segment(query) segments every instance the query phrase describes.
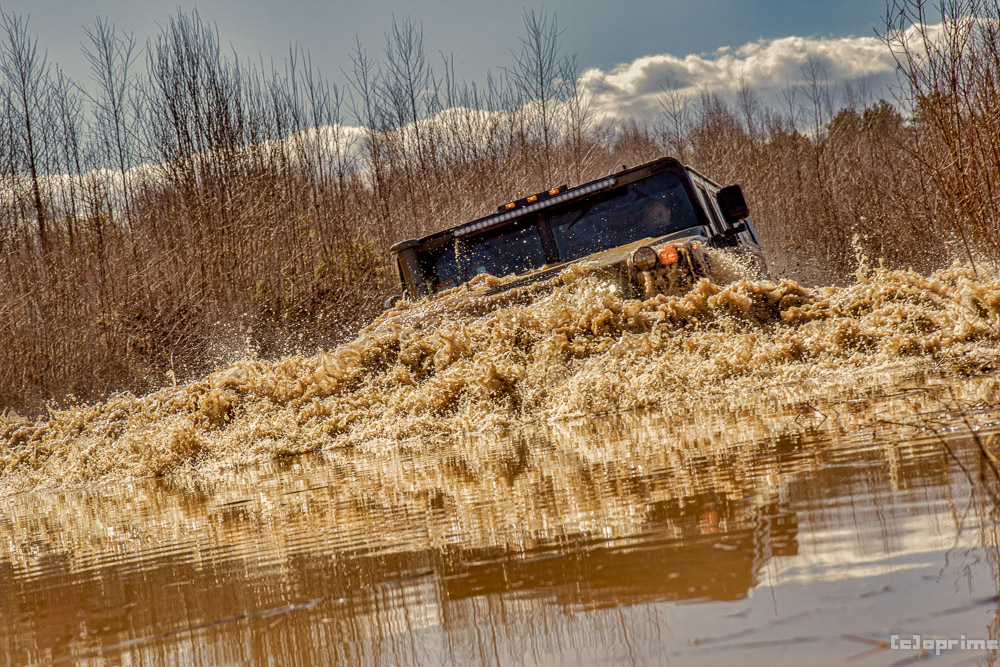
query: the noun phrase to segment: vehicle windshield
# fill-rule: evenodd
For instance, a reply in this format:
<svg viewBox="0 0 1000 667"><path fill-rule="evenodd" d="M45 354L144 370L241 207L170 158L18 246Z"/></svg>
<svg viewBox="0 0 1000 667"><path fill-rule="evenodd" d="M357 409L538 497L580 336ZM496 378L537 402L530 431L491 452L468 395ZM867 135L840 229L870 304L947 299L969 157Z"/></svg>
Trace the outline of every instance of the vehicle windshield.
<svg viewBox="0 0 1000 667"><path fill-rule="evenodd" d="M465 283L481 273L502 277L542 267L548 262L565 262L648 238L659 237L700 224L681 177L666 171L578 202L569 210L564 206L537 214L531 219L456 240L418 253L427 292L433 293ZM551 232L557 256L546 257L541 234Z"/></svg>
<svg viewBox="0 0 1000 667"><path fill-rule="evenodd" d="M550 226L559 254L560 261L569 261L646 238L658 237L699 224L695 211L681 180L674 174L669 172L654 175L610 192L602 199L588 208L565 213L550 220Z"/></svg>

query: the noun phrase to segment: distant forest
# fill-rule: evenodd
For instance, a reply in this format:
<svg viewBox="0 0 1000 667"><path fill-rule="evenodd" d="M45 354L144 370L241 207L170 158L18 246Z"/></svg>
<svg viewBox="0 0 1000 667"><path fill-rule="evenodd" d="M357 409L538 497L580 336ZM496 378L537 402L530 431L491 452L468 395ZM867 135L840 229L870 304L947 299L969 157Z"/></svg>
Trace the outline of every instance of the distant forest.
<svg viewBox="0 0 1000 667"><path fill-rule="evenodd" d="M673 155L720 181L742 184L774 274L807 282L848 281L856 265L855 248L891 265L927 271L954 261L994 262L1000 252L1000 14L997 0L942 0L943 33L926 24L923 0L891 0L884 39L899 63L900 86L892 102L874 98L862 83L834 92L817 63L804 68L805 85L788 88L784 109L767 108L747 85L731 99L707 92L692 98L664 86L661 117L656 123L597 119L580 84L574 56L561 50L556 17L529 10L513 60L478 87L457 81L447 63L430 60L418 21L407 19L389 25L385 43L371 50L359 43L345 46L346 87L333 86L314 66L307 51L293 47L279 70L230 56L214 28L196 14L175 13L147 45L101 18L82 36L92 80L74 82L50 61L23 16L0 13L0 405L30 416L72 400L95 400L117 391L141 392L194 377L240 354L277 355L335 345L380 311L384 298L398 290L396 272L385 256L389 244L485 214L498 204L563 182L576 183L661 156Z"/></svg>

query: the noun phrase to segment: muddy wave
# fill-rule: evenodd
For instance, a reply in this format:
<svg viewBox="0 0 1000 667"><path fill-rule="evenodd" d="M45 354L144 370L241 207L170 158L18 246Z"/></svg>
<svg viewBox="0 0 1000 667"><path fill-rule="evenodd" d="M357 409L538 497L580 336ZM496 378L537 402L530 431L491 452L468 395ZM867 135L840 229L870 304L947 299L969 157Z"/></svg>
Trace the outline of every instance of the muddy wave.
<svg viewBox="0 0 1000 667"><path fill-rule="evenodd" d="M245 359L186 386L167 387L143 397L121 395L99 404L56 411L40 423L0 416L0 483L7 489L80 482L109 477L166 474L178 468L241 464L304 452L370 445L417 436L515 426L527 422L636 408L678 400L707 400L793 386L844 383L889 369L918 369L934 363L949 372L978 373L991 369L1000 345L1000 278L958 265L928 275L883 269L859 271L855 284L844 287L806 288L791 281L738 281L722 286L703 280L684 294L660 293L643 300L626 300L581 267L569 270L549 281L489 296L495 278L483 277L427 303L400 303L359 333L354 342L311 356L292 356L272 361Z"/></svg>

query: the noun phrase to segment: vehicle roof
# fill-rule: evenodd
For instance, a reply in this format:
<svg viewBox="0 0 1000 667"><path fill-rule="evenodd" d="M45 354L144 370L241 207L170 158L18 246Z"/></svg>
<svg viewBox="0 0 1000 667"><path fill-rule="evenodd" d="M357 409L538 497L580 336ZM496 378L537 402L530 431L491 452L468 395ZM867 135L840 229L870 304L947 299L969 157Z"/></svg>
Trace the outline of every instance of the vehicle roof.
<svg viewBox="0 0 1000 667"><path fill-rule="evenodd" d="M565 192L570 193L591 186L609 178L620 179L643 170L651 170L655 173L673 166L682 169L688 169L707 181L716 185L715 181L705 176L700 172L684 165L674 157L664 157L629 168L626 168L603 177L599 178L568 188ZM389 249L389 253L396 253L410 247L428 244L438 239L452 238L456 230L483 222L502 215L495 212L475 219L470 220L422 237L403 240L392 245ZM515 216L506 222L513 223L520 219L520 216ZM534 211L525 211L526 216Z"/></svg>

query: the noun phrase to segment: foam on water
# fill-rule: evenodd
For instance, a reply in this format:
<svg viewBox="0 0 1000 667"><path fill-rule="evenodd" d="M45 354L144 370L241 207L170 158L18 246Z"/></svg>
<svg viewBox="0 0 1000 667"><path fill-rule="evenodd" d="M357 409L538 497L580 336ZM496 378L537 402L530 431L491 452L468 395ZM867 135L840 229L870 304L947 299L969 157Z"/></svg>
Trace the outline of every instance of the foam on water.
<svg viewBox="0 0 1000 667"><path fill-rule="evenodd" d="M452 434L679 401L732 397L783 386L832 385L889 369L908 373L934 363L947 371L977 372L990 368L1000 348L1000 277L957 264L929 275L883 269L859 270L856 282L846 287L806 288L794 282L737 280L725 286L702 280L684 294L657 293L644 300L623 300L605 283L576 266L551 280L495 295L486 294L497 279L486 276L444 293L432 302L402 303L380 316L350 343L317 355L241 361L188 385L167 387L143 397L121 395L101 403L56 411L40 422L0 416L0 485L9 490L135 475L162 475L179 468L229 466L322 449L330 450L430 434Z"/></svg>

